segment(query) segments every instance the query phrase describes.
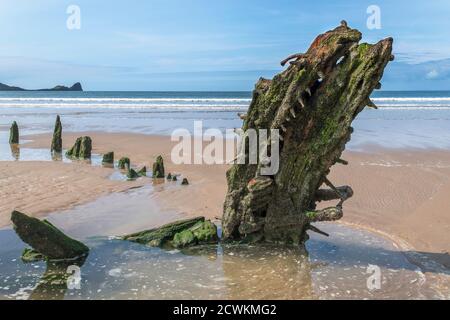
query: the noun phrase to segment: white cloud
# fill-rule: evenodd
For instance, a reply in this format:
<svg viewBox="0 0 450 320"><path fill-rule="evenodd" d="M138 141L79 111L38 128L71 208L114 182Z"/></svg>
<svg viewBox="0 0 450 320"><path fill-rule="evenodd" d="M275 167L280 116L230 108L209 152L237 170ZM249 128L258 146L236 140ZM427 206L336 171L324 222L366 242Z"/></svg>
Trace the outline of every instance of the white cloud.
<svg viewBox="0 0 450 320"><path fill-rule="evenodd" d="M429 79L434 79L438 77L439 76L439 72L435 69L432 70L426 74L426 78Z"/></svg>

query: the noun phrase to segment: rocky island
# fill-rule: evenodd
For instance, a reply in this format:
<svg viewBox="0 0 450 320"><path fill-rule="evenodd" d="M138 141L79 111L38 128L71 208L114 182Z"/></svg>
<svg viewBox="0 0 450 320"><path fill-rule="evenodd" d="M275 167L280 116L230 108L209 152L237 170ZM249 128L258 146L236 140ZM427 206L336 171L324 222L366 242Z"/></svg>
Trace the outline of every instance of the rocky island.
<svg viewBox="0 0 450 320"><path fill-rule="evenodd" d="M0 83L0 91L83 91L81 84L81 83L78 82L69 87L61 85L58 85L52 88L48 89L25 89L20 87L5 85L7 84Z"/></svg>

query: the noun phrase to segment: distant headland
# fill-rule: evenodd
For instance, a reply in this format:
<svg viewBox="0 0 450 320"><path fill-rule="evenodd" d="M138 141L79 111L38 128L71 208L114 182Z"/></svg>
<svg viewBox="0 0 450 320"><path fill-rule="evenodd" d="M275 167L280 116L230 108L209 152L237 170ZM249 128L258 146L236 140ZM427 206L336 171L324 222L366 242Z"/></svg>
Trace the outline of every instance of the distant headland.
<svg viewBox="0 0 450 320"><path fill-rule="evenodd" d="M61 85L58 85L52 88L48 89L40 89L30 90L19 87L6 85L7 84L0 83L0 91L83 91L81 84L81 83L78 82L76 83L70 87L65 86Z"/></svg>

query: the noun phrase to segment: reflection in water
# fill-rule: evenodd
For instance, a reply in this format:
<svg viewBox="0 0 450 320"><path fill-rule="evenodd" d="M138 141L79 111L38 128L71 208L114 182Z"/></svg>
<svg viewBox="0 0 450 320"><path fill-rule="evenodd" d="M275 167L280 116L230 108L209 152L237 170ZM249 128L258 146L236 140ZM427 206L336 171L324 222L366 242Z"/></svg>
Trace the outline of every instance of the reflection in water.
<svg viewBox="0 0 450 320"><path fill-rule="evenodd" d="M81 267L81 289L68 289L63 285L68 276L65 265L48 265L43 262L24 264L20 258L24 245L11 228L0 230L0 299L221 299L397 299L450 298L450 272L431 268L425 274L407 259L392 242L373 233L337 224L324 223L318 224L319 228L330 234L329 239L313 234L307 244L308 256L296 248L271 245L254 246L225 244L180 250L165 250L119 240L115 236L155 227L180 218L178 212L162 211L151 197L158 188L176 188L175 183L155 186L151 185L121 193L115 193L58 214L52 215L47 218L69 235L87 244L91 252ZM369 264L378 267L380 271L381 289L371 291L367 286Z"/></svg>
<svg viewBox="0 0 450 320"><path fill-rule="evenodd" d="M303 249L301 254L298 249L290 248L280 248L267 246L261 248L247 247L223 248L223 272L227 280L228 294L227 298L234 299L313 299L313 289L311 271L311 265L307 255Z"/></svg>
<svg viewBox="0 0 450 320"><path fill-rule="evenodd" d="M16 159L16 161L20 159L20 148L19 144L10 144L12 158L13 157L15 161Z"/></svg>
<svg viewBox="0 0 450 320"><path fill-rule="evenodd" d="M378 299L401 298L449 298L448 288L436 287L432 278L426 277L404 258L402 254L389 248L368 246L366 241L379 241L376 237L369 235L356 246L345 247L346 242L312 239L309 248L309 256L302 254L297 249L270 245L257 246L239 245L213 245L183 250L166 250L148 247L112 238L88 238L87 243L91 250L87 260L81 265L81 278L80 289L68 289L65 284L67 280L67 265L46 265L42 262L25 264L20 261L20 253L23 246L19 239L14 239L13 230L4 230L0 235L1 240L10 237L9 247L15 250L0 247L0 299L28 298L33 299L258 299L356 299L373 298ZM367 287L367 268L370 263L380 267L382 278L380 290L371 291ZM351 237L360 236L343 228L334 229Z"/></svg>
<svg viewBox="0 0 450 320"><path fill-rule="evenodd" d="M110 168L112 169L114 168L114 164L112 163L108 163L102 162L102 166L106 168Z"/></svg>
<svg viewBox="0 0 450 320"><path fill-rule="evenodd" d="M63 156L61 152L59 152L53 151L55 152L51 152L53 162L54 161L61 161L63 160Z"/></svg>
<svg viewBox="0 0 450 320"><path fill-rule="evenodd" d="M79 276L77 270L82 267L85 261L86 257L80 259L75 261L50 261L46 262L46 269L35 288L32 291L29 297L30 300L63 300L68 289L74 289ZM73 279L71 284L72 277Z"/></svg>

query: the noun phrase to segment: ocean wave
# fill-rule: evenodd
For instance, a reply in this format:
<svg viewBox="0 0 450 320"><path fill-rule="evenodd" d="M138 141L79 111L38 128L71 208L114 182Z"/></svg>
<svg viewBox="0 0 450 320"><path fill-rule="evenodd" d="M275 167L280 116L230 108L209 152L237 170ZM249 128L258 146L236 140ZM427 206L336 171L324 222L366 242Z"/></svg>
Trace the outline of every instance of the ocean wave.
<svg viewBox="0 0 450 320"><path fill-rule="evenodd" d="M180 102L203 103L221 103L219 102L228 103L236 103L243 102L247 103L251 102L251 99L245 98L68 98L32 97L28 98L20 97L7 97L9 98L1 97L0 101L17 102L23 102L27 101L34 102L78 102L107 102L111 103L130 102L137 102L141 103L144 102L173 102L171 103Z"/></svg>
<svg viewBox="0 0 450 320"><path fill-rule="evenodd" d="M378 104L379 109L388 110L450 110L450 105L444 105L440 106L436 105L426 106L412 105L414 106L397 105L391 106L393 105L388 106L384 105L380 105Z"/></svg>
<svg viewBox="0 0 450 320"><path fill-rule="evenodd" d="M91 103L87 104L79 103L60 103L56 104L28 103L0 103L0 108L4 107L27 108L52 108L59 109L68 108L91 109L95 108L102 109L157 109L168 110L172 109L183 110L202 110L209 111L207 110L230 111L244 111L248 109L248 105L214 104L215 105L195 104L110 104L106 103L98 104Z"/></svg>
<svg viewBox="0 0 450 320"><path fill-rule="evenodd" d="M431 101L450 101L450 97L375 97L370 99L373 101L396 101L400 102L411 101L418 101L422 102Z"/></svg>

